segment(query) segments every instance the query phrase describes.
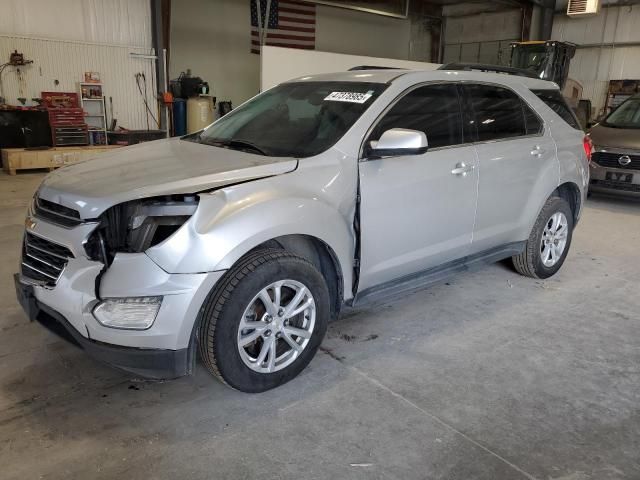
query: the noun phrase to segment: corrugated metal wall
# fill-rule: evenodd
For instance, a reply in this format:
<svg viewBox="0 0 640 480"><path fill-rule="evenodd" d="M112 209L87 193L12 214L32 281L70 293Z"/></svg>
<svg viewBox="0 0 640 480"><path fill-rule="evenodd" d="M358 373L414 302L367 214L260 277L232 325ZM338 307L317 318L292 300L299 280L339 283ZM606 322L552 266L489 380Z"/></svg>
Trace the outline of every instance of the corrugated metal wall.
<svg viewBox="0 0 640 480"><path fill-rule="evenodd" d="M114 115L119 125L132 129L147 128L147 117L151 128L157 128L148 116L136 84L134 75L139 72L144 73L147 80L147 101L157 119L157 107L154 99L155 85L155 67L152 59L131 58L130 52L148 54L152 52L150 0L0 0L0 65L8 60L10 51L17 50L35 63L22 68L7 67L2 74L3 93L8 103L17 104L17 97L31 98L40 97L41 91L78 91L77 82L82 81L84 71L96 71L100 73L105 95L113 97Z"/></svg>
<svg viewBox="0 0 640 480"><path fill-rule="evenodd" d="M569 18L564 13L555 15L552 35L553 39L573 42L581 45L571 63L570 76L583 84L584 90L583 96L591 100L596 114L604 108L609 80L624 79L640 79L640 45L628 45L636 43L640 44L640 5L603 8L599 15L582 19Z"/></svg>
<svg viewBox="0 0 640 480"><path fill-rule="evenodd" d="M519 40L521 35L522 11L519 9L505 11L493 12L482 12L471 15L456 16L446 18L444 44L444 63L461 61L468 62L507 65L510 59L510 42Z"/></svg>
<svg viewBox="0 0 640 480"><path fill-rule="evenodd" d="M80 41L84 42L151 47L151 21L149 0L0 0L0 34Z"/></svg>
<svg viewBox="0 0 640 480"><path fill-rule="evenodd" d="M135 74L139 72L144 73L147 80L147 100L156 118L158 114L154 94L156 90L153 60L147 59L131 58L130 52L149 54L151 49L137 47L106 45L46 39L39 39L0 35L0 59L8 59L10 52L16 49L24 54L27 59L34 60L33 64L21 68L9 67L5 69L2 78L3 91L8 103L17 104L17 97L33 98L40 97L41 91L55 91L78 92L78 82L82 80L84 71L95 71L100 73L104 89L104 95L113 97L114 116L118 119L118 125L131 129L147 129L147 117L151 129L157 128L150 116L148 117L139 91L136 85ZM110 104L107 100L107 112ZM60 85L54 84L57 79Z"/></svg>

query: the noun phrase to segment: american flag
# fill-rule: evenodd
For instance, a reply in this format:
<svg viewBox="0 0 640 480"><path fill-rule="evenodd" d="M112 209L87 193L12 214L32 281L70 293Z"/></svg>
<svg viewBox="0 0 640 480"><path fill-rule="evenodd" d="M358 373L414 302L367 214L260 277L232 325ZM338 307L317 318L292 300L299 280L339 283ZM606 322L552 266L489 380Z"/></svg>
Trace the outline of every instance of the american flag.
<svg viewBox="0 0 640 480"><path fill-rule="evenodd" d="M271 0L268 21L266 22L265 45L305 49L315 49L315 42L316 8L314 4L293 0ZM258 4L260 4L261 16L263 27L265 23L267 0L250 0L251 10L251 53L260 53L260 39L258 17Z"/></svg>

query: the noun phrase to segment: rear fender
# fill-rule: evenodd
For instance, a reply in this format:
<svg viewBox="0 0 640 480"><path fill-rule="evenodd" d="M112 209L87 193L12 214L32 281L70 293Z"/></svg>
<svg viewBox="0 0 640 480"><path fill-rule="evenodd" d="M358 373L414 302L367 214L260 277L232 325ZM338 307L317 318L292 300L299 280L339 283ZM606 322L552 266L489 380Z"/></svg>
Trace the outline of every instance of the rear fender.
<svg viewBox="0 0 640 480"><path fill-rule="evenodd" d="M558 164L556 160L548 163L540 173L533 188L523 212L522 220L520 223L520 229L516 237L519 240L526 240L529 236L539 214L547 200L559 185L559 179Z"/></svg>

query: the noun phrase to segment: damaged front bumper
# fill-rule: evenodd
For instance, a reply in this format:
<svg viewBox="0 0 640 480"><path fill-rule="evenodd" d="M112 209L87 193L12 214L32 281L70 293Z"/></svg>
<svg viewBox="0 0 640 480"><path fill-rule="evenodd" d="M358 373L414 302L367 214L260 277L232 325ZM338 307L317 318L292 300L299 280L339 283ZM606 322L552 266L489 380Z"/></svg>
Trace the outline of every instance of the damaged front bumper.
<svg viewBox="0 0 640 480"><path fill-rule="evenodd" d="M97 360L141 377L156 379L169 379L191 374L195 359L195 351L194 346L173 350L146 348L125 347L101 342L83 336L63 315L37 300L34 291L34 286L23 282L19 273L14 275L17 296L20 303L32 322L37 321L52 332L85 350L89 355Z"/></svg>
<svg viewBox="0 0 640 480"><path fill-rule="evenodd" d="M173 378L190 373L194 363L194 328L201 305L224 271L189 274L172 274L165 271L144 253L118 254L106 270L103 263L87 259L83 243L96 225L83 224L73 228L66 228L36 219L28 224L28 233L65 247L72 253L54 285L47 285L33 280L23 273L15 275L17 297L31 320L36 320L80 346L94 358L137 375L150 378ZM94 317L93 310L103 299L116 298L147 297L162 297L162 302L152 325L144 330L127 330L103 325Z"/></svg>

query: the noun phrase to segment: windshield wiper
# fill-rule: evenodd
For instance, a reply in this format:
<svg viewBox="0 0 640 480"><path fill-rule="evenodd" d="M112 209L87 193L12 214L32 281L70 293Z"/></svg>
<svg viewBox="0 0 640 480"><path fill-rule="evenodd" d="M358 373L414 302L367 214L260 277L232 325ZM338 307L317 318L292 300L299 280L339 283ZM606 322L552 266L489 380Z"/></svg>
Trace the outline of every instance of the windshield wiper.
<svg viewBox="0 0 640 480"><path fill-rule="evenodd" d="M263 149L252 143L248 141L237 139L232 139L224 143L225 146L232 148L245 149L249 149L254 151L264 156L268 156L268 153Z"/></svg>
<svg viewBox="0 0 640 480"><path fill-rule="evenodd" d="M202 143L201 141L202 135L204 132L204 130L201 131L192 133L190 133L180 137L183 140L185 140L197 143Z"/></svg>
<svg viewBox="0 0 640 480"><path fill-rule="evenodd" d="M248 141L239 139L231 139L229 140L213 138L209 139L205 137L201 137L200 142L202 143L213 146L238 150L251 150L261 155L269 156L269 153L264 149Z"/></svg>

